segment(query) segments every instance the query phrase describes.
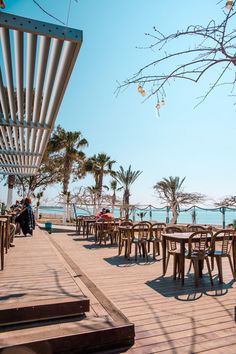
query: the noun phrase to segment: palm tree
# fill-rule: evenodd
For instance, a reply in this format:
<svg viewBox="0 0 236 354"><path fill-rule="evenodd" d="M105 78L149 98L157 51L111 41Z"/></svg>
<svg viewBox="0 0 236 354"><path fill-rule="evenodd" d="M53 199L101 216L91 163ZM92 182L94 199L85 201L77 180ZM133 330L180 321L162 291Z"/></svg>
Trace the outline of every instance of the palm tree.
<svg viewBox="0 0 236 354"><path fill-rule="evenodd" d="M123 167L121 166L120 165L120 170L116 172L116 174L114 178L121 184L124 190L123 195L123 206L125 210L125 216L127 220L129 216L129 199L131 194L130 193L130 188L131 186L140 175L143 172L141 171L133 171L131 170L131 166L130 164L128 170L125 171Z"/></svg>
<svg viewBox="0 0 236 354"><path fill-rule="evenodd" d="M93 205L93 215L97 214L96 213L96 198L98 190L97 189L95 186L89 186L88 185L87 190L89 193L91 200L91 201Z"/></svg>
<svg viewBox="0 0 236 354"><path fill-rule="evenodd" d="M160 181L156 183L153 188L158 192L159 198L165 202L171 208L172 212L172 218L171 223L176 225L178 217L181 204L182 205L191 205L204 200L205 196L199 193L185 193L183 187L184 182L186 177L180 179L180 177L174 177L170 176L169 178L164 178Z"/></svg>
<svg viewBox="0 0 236 354"><path fill-rule="evenodd" d="M98 208L100 208L102 192L104 176L109 175L113 176L115 173L112 169L112 165L116 162L115 160L111 160L110 156L104 153L100 153L96 155L95 155L87 160L85 164L85 170L93 174L95 181L95 187L97 191L96 195L96 199Z"/></svg>
<svg viewBox="0 0 236 354"><path fill-rule="evenodd" d="M81 163L85 158L85 154L80 150L85 147L89 145L86 139L82 138L82 135L80 131L74 132L70 131L68 132L64 129L62 127L58 126L56 130L53 134L50 143L49 150L53 152L59 152L61 159L62 174L63 182L62 180L63 188L63 192L64 212L65 210L64 216L64 220L67 213L67 220L69 212L67 203L68 195L68 190L70 179L73 169L75 162Z"/></svg>
<svg viewBox="0 0 236 354"><path fill-rule="evenodd" d="M116 196L116 191L118 191L122 189L122 187L118 188L117 187L117 180L113 179L114 180L110 181L110 188L113 192L112 197L111 195L112 208L112 212L114 215L114 207L117 199Z"/></svg>

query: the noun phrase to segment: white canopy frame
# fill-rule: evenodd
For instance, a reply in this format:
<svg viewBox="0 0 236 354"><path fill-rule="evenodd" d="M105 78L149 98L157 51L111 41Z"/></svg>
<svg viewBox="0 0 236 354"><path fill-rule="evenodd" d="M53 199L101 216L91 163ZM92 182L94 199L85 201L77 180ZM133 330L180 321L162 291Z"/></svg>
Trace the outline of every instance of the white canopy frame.
<svg viewBox="0 0 236 354"><path fill-rule="evenodd" d="M29 176L37 173L51 133L69 80L82 43L82 31L21 17L11 14L0 12L0 141L0 174Z"/></svg>

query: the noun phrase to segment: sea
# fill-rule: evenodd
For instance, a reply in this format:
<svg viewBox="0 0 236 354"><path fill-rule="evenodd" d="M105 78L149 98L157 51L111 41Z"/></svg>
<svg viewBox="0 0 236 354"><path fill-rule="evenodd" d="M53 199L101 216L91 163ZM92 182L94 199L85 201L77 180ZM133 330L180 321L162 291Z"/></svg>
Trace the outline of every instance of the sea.
<svg viewBox="0 0 236 354"><path fill-rule="evenodd" d="M205 209L196 209L196 223L206 225L223 225L223 217L222 212L218 209L211 209L213 210ZM144 212L143 220L163 222L166 222L167 215L166 210L158 210L150 208L147 210L137 210L133 211L130 215L130 219L137 221L141 220L140 212ZM39 213L43 215L44 214L50 215L52 217L59 217L63 215L63 207L46 207L40 206ZM180 211L178 218L178 223L190 224L193 222L192 217L193 209L186 211ZM233 223L236 218L236 209L226 209L225 214L225 225ZM76 215L92 215L92 209L87 211L76 207ZM114 212L114 217L120 217L120 211L117 207ZM170 221L172 216L172 215L170 211L169 216Z"/></svg>

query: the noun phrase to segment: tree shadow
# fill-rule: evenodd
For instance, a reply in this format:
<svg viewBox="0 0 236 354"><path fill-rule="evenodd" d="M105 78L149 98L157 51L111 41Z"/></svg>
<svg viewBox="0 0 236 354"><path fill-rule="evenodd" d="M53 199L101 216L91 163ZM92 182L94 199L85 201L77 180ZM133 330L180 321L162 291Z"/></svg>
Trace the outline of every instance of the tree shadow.
<svg viewBox="0 0 236 354"><path fill-rule="evenodd" d="M146 282L146 286L147 285L160 294L165 297L172 297L180 301L195 301L200 299L203 295L208 296L216 297L223 296L227 294L229 289L233 288L233 279L227 283L222 283L221 285L218 281L218 276L214 276L214 284L215 285L211 286L209 278L207 274L203 276L200 280L199 286L195 286L193 274L188 274L183 287L180 280L173 280L173 276L167 277L161 276L155 279Z"/></svg>

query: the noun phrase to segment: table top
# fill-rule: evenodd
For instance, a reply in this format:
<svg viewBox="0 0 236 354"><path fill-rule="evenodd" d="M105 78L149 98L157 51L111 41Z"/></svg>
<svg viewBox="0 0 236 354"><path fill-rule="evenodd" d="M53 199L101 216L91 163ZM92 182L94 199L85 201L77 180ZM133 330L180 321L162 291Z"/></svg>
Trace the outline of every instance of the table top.
<svg viewBox="0 0 236 354"><path fill-rule="evenodd" d="M184 232L182 233L162 233L162 237L163 237L170 240L171 238L171 240L180 241L186 241L186 242L188 241L190 237L194 232ZM211 239L212 236L211 235L209 231L209 236L206 237L210 239ZM196 240L198 238L197 234L196 236Z"/></svg>

